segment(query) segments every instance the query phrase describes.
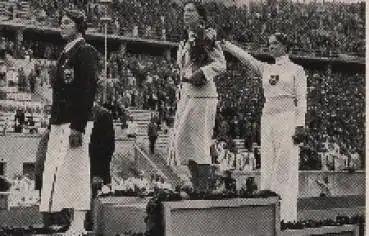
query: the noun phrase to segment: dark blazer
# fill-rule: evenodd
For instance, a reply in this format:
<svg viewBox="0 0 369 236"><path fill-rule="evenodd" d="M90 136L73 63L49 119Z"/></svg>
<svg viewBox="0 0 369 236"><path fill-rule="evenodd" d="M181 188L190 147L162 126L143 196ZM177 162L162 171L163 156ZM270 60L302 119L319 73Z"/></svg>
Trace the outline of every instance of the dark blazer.
<svg viewBox="0 0 369 236"><path fill-rule="evenodd" d="M92 114L91 110L96 92L98 72L98 54L97 50L82 39L75 44L70 50L61 54L57 62L57 69L53 85L53 102L51 110L51 117L50 124L56 124L71 123L71 128L83 132L88 120L92 120Z"/></svg>

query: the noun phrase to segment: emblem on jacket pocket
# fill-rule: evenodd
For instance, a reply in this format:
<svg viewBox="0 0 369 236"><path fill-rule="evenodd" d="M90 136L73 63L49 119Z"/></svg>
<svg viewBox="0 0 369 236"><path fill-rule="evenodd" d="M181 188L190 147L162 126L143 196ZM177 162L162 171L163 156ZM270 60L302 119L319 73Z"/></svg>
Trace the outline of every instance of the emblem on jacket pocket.
<svg viewBox="0 0 369 236"><path fill-rule="evenodd" d="M64 69L64 79L65 83L71 83L74 79L74 69Z"/></svg>
<svg viewBox="0 0 369 236"><path fill-rule="evenodd" d="M279 75L270 75L269 83L272 85L276 85L278 83L279 79Z"/></svg>

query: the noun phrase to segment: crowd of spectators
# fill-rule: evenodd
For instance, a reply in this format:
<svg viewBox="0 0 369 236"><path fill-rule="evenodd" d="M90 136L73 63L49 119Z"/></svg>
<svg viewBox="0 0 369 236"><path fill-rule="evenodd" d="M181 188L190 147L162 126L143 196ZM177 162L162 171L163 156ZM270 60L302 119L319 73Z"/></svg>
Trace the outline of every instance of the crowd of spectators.
<svg viewBox="0 0 369 236"><path fill-rule="evenodd" d="M176 107L176 93L178 81L178 77L177 70L171 62L164 57L156 57L145 55L132 54L112 53L109 60L108 67L108 78L110 78L107 88L107 96L106 101L107 105L113 108L116 117L122 116L122 111L126 108L131 106L149 110L158 111L159 119L160 123L164 122L169 125L174 115Z"/></svg>
<svg viewBox="0 0 369 236"><path fill-rule="evenodd" d="M347 155L355 151L364 157L364 120L365 78L364 74L356 74L308 70L308 105L307 124L309 128L309 137L306 141L300 156L319 159L319 153L324 152L324 143L328 142L337 144L340 148L340 152ZM106 107L113 110L114 118L124 120L123 124L130 118L125 115L126 108L130 106L157 111L159 115L157 124L164 124L171 127L176 108L178 79L178 70L171 60L164 57L151 56L139 54L131 54L120 51L111 53L108 62L108 75ZM254 73L236 62L229 61L227 66L228 71L216 79L219 95L218 111L214 131L214 138L225 137L244 139L246 149L250 149L253 142L260 143L260 119L263 102L262 90L260 80ZM39 86L50 85L50 79L55 68L53 63L43 64L34 59L34 67L25 72L23 67L16 71L18 82L19 91L28 92L35 92ZM23 55L25 59L31 60L34 54L32 49ZM8 52L12 45L11 41L6 40L2 45ZM26 43L23 48L31 48ZM33 41L31 45L38 45Z"/></svg>
<svg viewBox="0 0 369 236"><path fill-rule="evenodd" d="M6 52L7 53L13 56L14 54L15 56L16 48L14 40L11 40L5 37L2 37L0 43L1 57L5 57Z"/></svg>
<svg viewBox="0 0 369 236"><path fill-rule="evenodd" d="M308 156L312 157L327 149L325 143L338 144L340 154L348 156L353 153L357 153L361 156L362 164L365 158L365 93L365 74L337 73L314 73L310 73L308 97L308 117L307 124L310 130L309 138L306 143L307 152Z"/></svg>
<svg viewBox="0 0 369 236"><path fill-rule="evenodd" d="M365 75L357 73L329 72L325 70L316 71L307 68L308 84L308 110L306 123L309 130L309 135L302 148L301 157L307 156L314 159L320 163L320 153L328 151L325 143L335 144L340 147L340 153L348 156L353 153L359 153L363 158L364 154L365 138L364 128L365 116L364 110L365 100ZM170 126L174 116L176 107L178 79L177 70L174 65L164 58L140 55L118 54L112 54L109 63L109 77L118 78L112 87L116 96L110 96L111 103L117 103L116 107L125 107L132 106L157 111L159 115L159 124L164 122ZM264 100L260 78L250 70L233 61L229 61L227 66L228 72L216 78L216 83L219 95L219 101L214 132L214 138L227 139L245 139L245 149L252 150L253 143L260 144L260 118ZM315 166L305 168L320 168Z"/></svg>
<svg viewBox="0 0 369 236"><path fill-rule="evenodd" d="M306 124L308 128L308 136L302 148L301 157L309 159L305 161L311 165L304 168L320 169L320 154L331 150L326 144L339 146L339 154L349 156L355 153L359 154L361 158L361 165L363 165L365 157L365 111L365 74L336 72L331 74L326 71L318 71L308 70L308 109L306 117ZM223 137L240 138L245 140L245 148L250 150L254 142L260 144L260 117L263 105L263 100L262 89L259 78L246 69L238 68L236 64L229 63L228 72L217 79L218 91L220 93L219 110L217 116L215 130L215 137Z"/></svg>
<svg viewBox="0 0 369 236"><path fill-rule="evenodd" d="M30 53L26 54L25 58L21 59L14 59L9 56L10 51L6 51L4 60L0 62L0 125L3 135L10 131L18 133L31 133L38 132L38 128L47 128L48 115L43 106L50 103L50 94L44 98L44 91L50 91L52 74L55 73L55 64L48 60L31 59Z"/></svg>
<svg viewBox="0 0 369 236"><path fill-rule="evenodd" d="M323 3L310 2L308 4L290 1L279 1L275 7L266 5L256 1L250 3L249 7L239 8L233 6L227 7L214 3L209 3L207 7L208 8L215 26L223 37L241 43L257 43L256 47L260 47L260 44L266 44L268 35L277 31L283 32L289 35L295 49L310 52L317 49L322 54L352 52L357 53L365 51L365 38L364 34L365 24L365 2L352 4L334 3L329 2Z"/></svg>
<svg viewBox="0 0 369 236"><path fill-rule="evenodd" d="M1 37L0 42L0 51L3 58L5 53L6 54L19 59L26 59L30 60L34 58L39 59L44 59L46 58L52 60L56 60L60 54L62 50L62 46L53 44L49 42L39 41L36 39L29 39L23 40L20 47L18 49L16 46L15 40L10 38L5 37ZM7 36L7 34L3 34L3 36Z"/></svg>
<svg viewBox="0 0 369 236"><path fill-rule="evenodd" d="M246 68L235 62L229 62L227 65L228 72L216 78L216 82L218 90L219 96L218 112L216 118L216 125L214 131L214 137L224 137L228 136L234 139L239 138L245 139L246 147L247 149L251 148L252 142L258 139L260 123L259 123L263 101L262 91L260 79L253 71Z"/></svg>
<svg viewBox="0 0 369 236"><path fill-rule="evenodd" d="M305 3L283 0L275 1L276 5L252 1L247 5L240 7L225 4L218 1L205 3L210 16L209 25L218 29L220 37L261 49L267 42L267 36L276 31L280 31L290 35L296 52L315 52L324 55L342 53L365 53L365 2L352 3L332 2L318 3L313 1ZM164 0L147 1L143 0L114 0L107 11L112 20L109 24L109 33L136 37L162 40L179 41L182 34L182 7L176 1ZM100 5L97 0L87 0L83 1L67 0L60 1L52 0L30 0L32 15L41 21L51 21L56 27L61 8L70 7L76 7L84 10L91 25L102 33L104 28L100 20L105 14L104 6Z"/></svg>
<svg viewBox="0 0 369 236"><path fill-rule="evenodd" d="M56 45L55 44L41 41L33 40L24 40L22 44L23 45L20 51L20 58L25 58L28 54L30 58L30 59L35 58L46 58L52 60L56 60L60 54L62 50L62 46Z"/></svg>
<svg viewBox="0 0 369 236"><path fill-rule="evenodd" d="M217 29L219 37L245 44L256 50L264 47L268 35L276 31L286 32L291 38L293 51L306 54L319 52L320 55L340 53L363 53L365 49L365 2L349 4L337 3L303 3L281 0L274 6L251 1L249 5L244 7L228 6L218 2L209 2L205 4L211 18L209 24ZM339 146L342 154L356 152L364 157L364 120L365 76L361 74L329 73L322 71L308 71L308 105L307 124L309 128L309 137L306 141L301 155L318 159L318 153L322 151L326 142L334 142ZM177 69L170 60L164 57L155 57L117 52L110 54L108 65L107 97L105 106L113 110L114 118L126 120L125 109L130 106L158 111L160 122L168 125L172 122L176 107L178 78ZM228 72L216 79L219 95L219 102L214 137L226 137L245 139L245 149L250 149L253 142L259 142L260 118L263 103L262 90L259 78L251 72L233 61L227 64ZM112 19L109 29L109 33L152 39L178 41L182 34L182 19L181 6L174 1L166 0L147 1L143 0L114 0L108 12ZM69 7L84 8L89 22L99 30L103 29L100 19L105 13L103 7L93 0L78 1L68 0L59 1L53 0L30 0L30 9L41 22L51 18L50 24L55 24L62 8ZM46 44L36 40L24 41L21 48L16 48L14 41L4 37L0 44L0 49L13 55L19 50L20 57L25 59L40 58L56 59L60 52L61 48L52 44ZM35 67L26 79L21 70L17 71L20 91L35 91L35 81L44 81L41 71L46 71Z"/></svg>

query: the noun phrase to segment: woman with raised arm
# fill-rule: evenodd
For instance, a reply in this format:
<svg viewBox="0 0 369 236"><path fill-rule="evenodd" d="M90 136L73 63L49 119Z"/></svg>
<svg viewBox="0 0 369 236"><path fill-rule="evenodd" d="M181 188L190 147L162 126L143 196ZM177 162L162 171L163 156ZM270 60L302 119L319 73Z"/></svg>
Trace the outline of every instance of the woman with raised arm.
<svg viewBox="0 0 369 236"><path fill-rule="evenodd" d="M282 199L281 204L281 219L285 221L293 221L297 220L298 175L299 157L299 151L298 144L301 143L305 130L305 116L307 107L306 100L306 76L303 68L290 60L288 55L289 43L286 35L281 33L275 33L269 37L269 49L271 54L275 59L275 64L270 64L264 63L256 59L250 54L239 47L225 40L222 44L223 50L228 52L240 60L244 64L252 68L257 71L262 79L265 101L261 121L261 184L260 189L274 191L280 195Z"/></svg>
<svg viewBox="0 0 369 236"><path fill-rule="evenodd" d="M40 211L46 213L60 212L65 209L74 209L73 219L65 235L81 235L85 234L84 223L86 213L90 208L91 191L90 186L90 162L88 150L93 123L92 108L96 90L98 71L98 54L94 47L86 43L84 36L86 29L85 15L79 10L65 10L61 20L61 35L67 42L57 62L57 70L52 84L53 93L50 124L51 124L42 181Z"/></svg>
<svg viewBox="0 0 369 236"><path fill-rule="evenodd" d="M180 87L180 98L177 107L175 122L176 139L175 143L176 147L176 157L181 164L187 164L191 159L199 164L211 164L210 150L211 140L213 129L215 122L215 116L218 99L218 95L213 78L226 70L226 62L220 44L215 41L216 33L214 29L206 28L207 20L207 16L205 8L199 3L195 1L189 1L184 4L184 17L185 39L180 42L177 54L177 62L179 66L181 82Z"/></svg>

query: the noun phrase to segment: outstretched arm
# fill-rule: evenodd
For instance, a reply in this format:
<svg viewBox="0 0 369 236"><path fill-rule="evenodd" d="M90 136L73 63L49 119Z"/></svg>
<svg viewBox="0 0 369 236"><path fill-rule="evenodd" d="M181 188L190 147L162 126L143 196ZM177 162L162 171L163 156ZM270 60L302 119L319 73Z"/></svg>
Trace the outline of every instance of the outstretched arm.
<svg viewBox="0 0 369 236"><path fill-rule="evenodd" d="M223 41L221 45L222 45L223 50L229 53L239 59L241 63L252 68L260 75L264 72L263 71L264 63L256 59L250 54L241 48L236 45L231 43L228 41Z"/></svg>

